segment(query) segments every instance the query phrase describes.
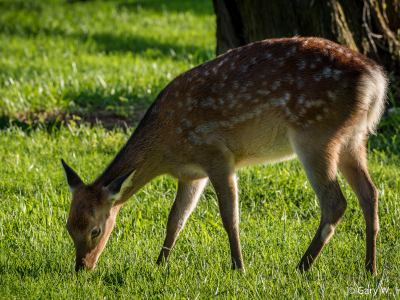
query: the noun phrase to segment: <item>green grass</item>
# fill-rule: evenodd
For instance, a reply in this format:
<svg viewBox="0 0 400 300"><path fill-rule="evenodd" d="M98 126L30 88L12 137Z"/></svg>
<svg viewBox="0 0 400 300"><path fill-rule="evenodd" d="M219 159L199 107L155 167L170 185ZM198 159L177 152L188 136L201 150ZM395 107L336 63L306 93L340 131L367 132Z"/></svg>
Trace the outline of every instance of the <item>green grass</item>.
<svg viewBox="0 0 400 300"><path fill-rule="evenodd" d="M339 181L348 203L348 208L333 237L318 259L312 271L304 275L295 272L295 267L308 246L318 226L320 215L318 202L298 161L294 160L274 165L246 168L239 171L241 221L240 231L247 276L231 271L228 240L219 216L215 193L208 187L178 240L168 264L163 267L156 266L155 262L164 239L167 218L177 187L176 180L166 176L158 177L129 200L119 214L116 226L94 272L74 274L74 247L65 227L71 196L63 175L60 158L64 158L87 182L94 180L127 140L132 131L112 130L73 123L30 124L9 123L7 119L21 113L52 111L89 111L98 107L108 108L148 106L162 88L176 75L214 56L215 40L215 20L211 1L120 1L81 3L46 1L0 1L0 112L4 117L0 122L0 293L0 299L111 299L115 298L200 299L289 298L312 299L348 298L348 288L390 288L394 294L399 286L400 209L399 205L400 175L399 116L383 119L379 135L370 139L369 171L380 192L379 214L381 230L378 236L378 277L373 279L364 271L365 243L364 219L356 198L341 176ZM385 297L381 290L377 296Z"/></svg>
<svg viewBox="0 0 400 300"><path fill-rule="evenodd" d="M297 160L272 165L247 168L239 171L241 218L240 230L247 275L230 271L229 246L218 212L216 196L209 186L180 236L169 263L164 267L156 267L155 261L163 241L167 217L176 189L176 180L165 176L155 179L128 201L119 215L116 227L99 261L96 272L74 275L74 247L65 227L71 197L61 167L60 158L66 159L88 183L96 177L127 139L130 133L119 130L108 131L100 127L72 125L27 131L12 126L1 131L0 159L2 179L0 183L1 208L0 213L0 297L5 299L92 298L210 298L216 295L222 299L284 296L288 297L313 298L347 297L347 288L356 285L364 287L399 287L399 226L400 222L399 199L400 181L399 158L385 156L383 152L371 155L370 162L371 175L380 192L379 210L381 229L378 239L378 277L371 280L364 270L365 244L364 220L356 198L342 178L340 184L348 201L348 209L334 236L325 248L311 272L303 276L295 272L295 267L310 241L318 225L320 214L318 202Z"/></svg>
<svg viewBox="0 0 400 300"><path fill-rule="evenodd" d="M173 0L169 3L161 1L99 1L84 3L71 3L63 1L19 1L12 0L0 2L0 92L0 114L11 115L22 112L67 111L88 110L97 107L107 107L111 109L123 105L129 108L141 104L148 106L162 88L180 73L214 57L215 41L215 19L211 2L203 0L185 1Z"/></svg>

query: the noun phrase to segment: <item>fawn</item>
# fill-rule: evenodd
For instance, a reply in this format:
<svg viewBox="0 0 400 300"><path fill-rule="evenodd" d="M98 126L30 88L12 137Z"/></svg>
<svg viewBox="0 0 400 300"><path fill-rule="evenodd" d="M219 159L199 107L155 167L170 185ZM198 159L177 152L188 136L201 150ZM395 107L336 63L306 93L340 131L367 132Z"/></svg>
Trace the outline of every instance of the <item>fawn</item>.
<svg viewBox="0 0 400 300"><path fill-rule="evenodd" d="M153 178L162 174L169 174L178 179L178 191L168 218L166 238L157 261L158 265L168 259L178 235L197 203L209 179L217 194L221 218L229 239L233 267L245 271L239 237L238 193L235 170L249 165L276 162L292 158L297 155L319 200L321 211L321 221L313 240L297 267L302 271L309 270L324 246L332 236L346 209L347 204L337 180L337 167L357 196L366 220L366 269L376 276L376 237L379 229L378 218L378 191L368 174L366 156L366 141L368 133L373 133L380 119L384 106L388 81L385 73L379 65L363 55L325 39L296 37L262 41L232 50L178 76L159 94L130 138L106 169L92 184L85 185L77 174L62 160L68 183L73 194L68 220L66 227L74 242L76 253L76 272L81 268L93 269L112 231L118 211L129 198Z"/></svg>

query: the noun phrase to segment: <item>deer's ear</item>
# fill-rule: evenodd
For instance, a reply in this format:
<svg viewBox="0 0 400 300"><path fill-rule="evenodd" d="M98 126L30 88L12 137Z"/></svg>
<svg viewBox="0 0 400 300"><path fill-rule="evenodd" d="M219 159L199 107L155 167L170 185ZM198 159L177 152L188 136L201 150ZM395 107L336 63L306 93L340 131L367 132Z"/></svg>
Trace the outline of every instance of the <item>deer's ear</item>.
<svg viewBox="0 0 400 300"><path fill-rule="evenodd" d="M133 170L122 176L116 179L112 182L106 187L105 188L108 193L109 197L108 196L109 201L114 202L120 199L125 189L132 185L131 181L134 174L135 169L133 169Z"/></svg>
<svg viewBox="0 0 400 300"><path fill-rule="evenodd" d="M78 175L71 167L67 165L63 159L61 159L61 161L63 165L67 181L71 191L73 193L75 189L79 186L84 184L80 177Z"/></svg>

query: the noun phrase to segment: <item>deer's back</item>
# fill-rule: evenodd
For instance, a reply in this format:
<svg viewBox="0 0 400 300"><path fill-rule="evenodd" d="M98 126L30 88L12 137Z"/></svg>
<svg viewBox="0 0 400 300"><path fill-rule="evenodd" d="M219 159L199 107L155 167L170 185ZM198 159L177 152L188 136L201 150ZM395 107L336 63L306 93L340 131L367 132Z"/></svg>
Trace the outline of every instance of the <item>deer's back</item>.
<svg viewBox="0 0 400 300"><path fill-rule="evenodd" d="M171 82L151 108L148 117L157 119L158 128L169 151L187 156L211 146L217 141L227 146L239 160L249 160L266 155L290 155L291 149L287 134L291 130L301 130L318 131L322 134L338 130L344 126L356 126L361 120L372 104L374 88L382 89L374 78L375 75L384 76L380 68L375 62L356 52L324 39L318 38L294 38L290 39L268 40L232 50L206 63L184 73Z"/></svg>

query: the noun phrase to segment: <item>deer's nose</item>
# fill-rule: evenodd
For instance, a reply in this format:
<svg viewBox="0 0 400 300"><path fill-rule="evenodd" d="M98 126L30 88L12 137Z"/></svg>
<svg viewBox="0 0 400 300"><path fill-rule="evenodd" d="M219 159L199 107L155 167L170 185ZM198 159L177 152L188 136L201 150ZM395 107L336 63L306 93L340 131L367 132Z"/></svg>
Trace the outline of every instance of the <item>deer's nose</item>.
<svg viewBox="0 0 400 300"><path fill-rule="evenodd" d="M77 260L79 259L77 258L75 265L75 272L80 272L78 271L82 270L86 268L86 266L83 262L82 259Z"/></svg>

